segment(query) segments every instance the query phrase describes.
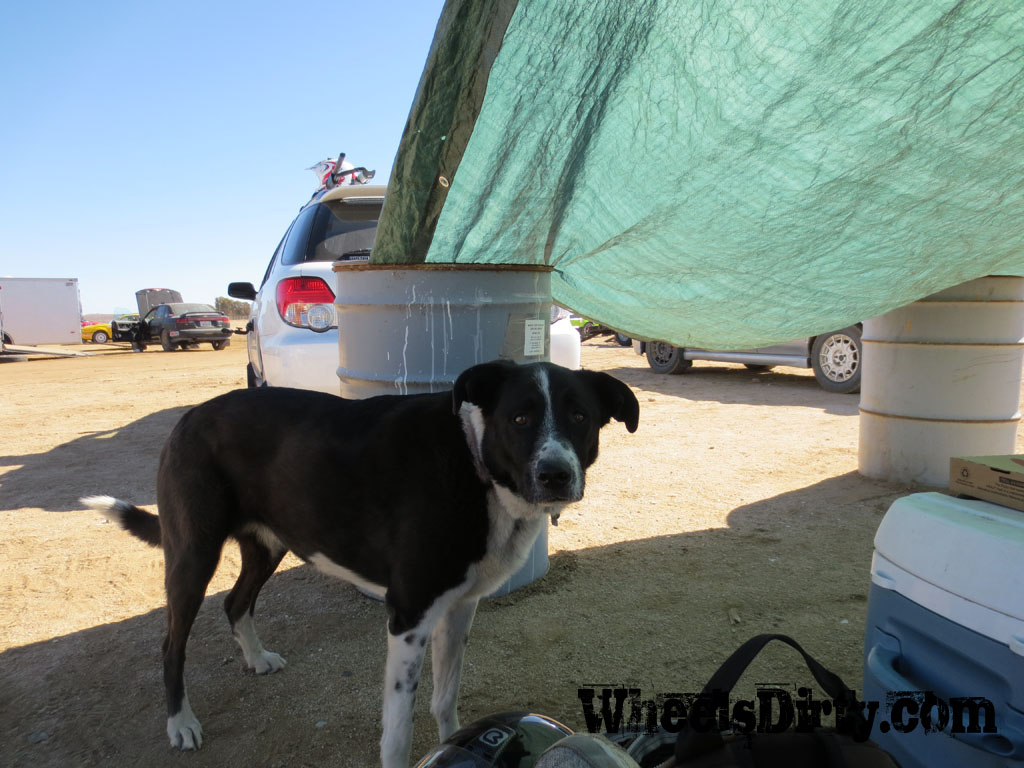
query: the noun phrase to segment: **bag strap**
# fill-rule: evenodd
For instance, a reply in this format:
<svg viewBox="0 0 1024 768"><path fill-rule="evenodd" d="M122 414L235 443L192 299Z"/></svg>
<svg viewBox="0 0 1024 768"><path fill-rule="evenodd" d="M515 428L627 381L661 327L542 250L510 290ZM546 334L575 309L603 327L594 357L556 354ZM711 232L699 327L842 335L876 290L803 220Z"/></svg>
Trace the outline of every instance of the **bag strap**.
<svg viewBox="0 0 1024 768"><path fill-rule="evenodd" d="M785 643L800 653L814 678L828 696L844 705L847 718L851 721L856 733L863 733L868 726L857 703L856 695L839 676L827 669L809 654L793 638L780 634L762 634L752 638L739 647L719 668L704 687L701 697L709 697L716 692L729 694L753 660L768 643L775 640ZM704 733L699 732L684 723L676 743L675 756L678 763L721 747L724 742L721 734L714 728Z"/></svg>
<svg viewBox="0 0 1024 768"><path fill-rule="evenodd" d="M705 686L703 693L708 694L716 690L730 693L742 675L760 652L769 642L776 640L789 645L801 654L815 679L825 692L835 700L848 696L852 697L853 693L840 677L826 668L810 655L793 638L780 634L762 634L752 638L739 647L720 667Z"/></svg>

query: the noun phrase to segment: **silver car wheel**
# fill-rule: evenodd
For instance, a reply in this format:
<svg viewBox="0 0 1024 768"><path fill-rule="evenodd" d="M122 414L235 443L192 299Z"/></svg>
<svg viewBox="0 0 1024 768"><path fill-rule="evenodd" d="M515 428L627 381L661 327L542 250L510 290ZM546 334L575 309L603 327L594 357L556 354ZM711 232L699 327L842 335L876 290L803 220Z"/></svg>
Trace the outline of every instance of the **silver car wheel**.
<svg viewBox="0 0 1024 768"><path fill-rule="evenodd" d="M692 361L684 359L684 350L664 342L657 341L646 343L646 354L649 366L654 372L662 374L680 374L692 366Z"/></svg>
<svg viewBox="0 0 1024 768"><path fill-rule="evenodd" d="M674 361L677 349L673 346L663 342L649 342L649 347L651 351L651 359L661 365L667 365Z"/></svg>
<svg viewBox="0 0 1024 768"><path fill-rule="evenodd" d="M819 359L821 370L828 379L835 382L845 382L852 378L856 373L859 367L859 352L856 344L853 339L844 334L831 334L824 342L819 353Z"/></svg>

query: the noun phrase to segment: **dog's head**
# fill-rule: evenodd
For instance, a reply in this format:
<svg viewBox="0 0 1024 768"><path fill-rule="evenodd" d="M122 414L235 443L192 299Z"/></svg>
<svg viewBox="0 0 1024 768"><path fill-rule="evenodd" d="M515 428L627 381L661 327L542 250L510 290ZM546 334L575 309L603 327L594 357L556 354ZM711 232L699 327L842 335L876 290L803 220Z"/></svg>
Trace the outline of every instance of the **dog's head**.
<svg viewBox="0 0 1024 768"><path fill-rule="evenodd" d="M492 481L529 504L560 507L583 498L585 471L598 456L598 431L612 419L624 422L629 432L636 432L640 406L629 387L606 373L590 371L574 371L549 363L518 365L504 360L474 366L459 375L453 390L454 412L460 416L476 459Z"/></svg>

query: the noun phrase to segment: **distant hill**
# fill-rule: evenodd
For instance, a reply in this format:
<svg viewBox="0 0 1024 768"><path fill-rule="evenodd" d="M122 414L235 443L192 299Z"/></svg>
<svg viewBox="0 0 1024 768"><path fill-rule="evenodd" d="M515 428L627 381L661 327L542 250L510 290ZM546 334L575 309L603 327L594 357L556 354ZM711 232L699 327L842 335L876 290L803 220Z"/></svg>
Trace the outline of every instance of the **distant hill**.
<svg viewBox="0 0 1024 768"><path fill-rule="evenodd" d="M97 322L108 322L114 318L115 314L83 314L82 317L83 321L96 323Z"/></svg>

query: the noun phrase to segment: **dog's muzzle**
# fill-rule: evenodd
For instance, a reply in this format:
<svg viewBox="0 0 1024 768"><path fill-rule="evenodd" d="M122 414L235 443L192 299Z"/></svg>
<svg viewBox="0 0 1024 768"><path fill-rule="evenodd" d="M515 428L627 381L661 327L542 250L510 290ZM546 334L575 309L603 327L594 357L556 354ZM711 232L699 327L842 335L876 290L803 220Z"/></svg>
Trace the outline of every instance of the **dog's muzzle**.
<svg viewBox="0 0 1024 768"><path fill-rule="evenodd" d="M581 499L583 490L578 473L574 471L574 467L566 461L557 459L545 459L537 464L534 473L534 487L537 497L533 500L538 503L553 502L575 502Z"/></svg>

